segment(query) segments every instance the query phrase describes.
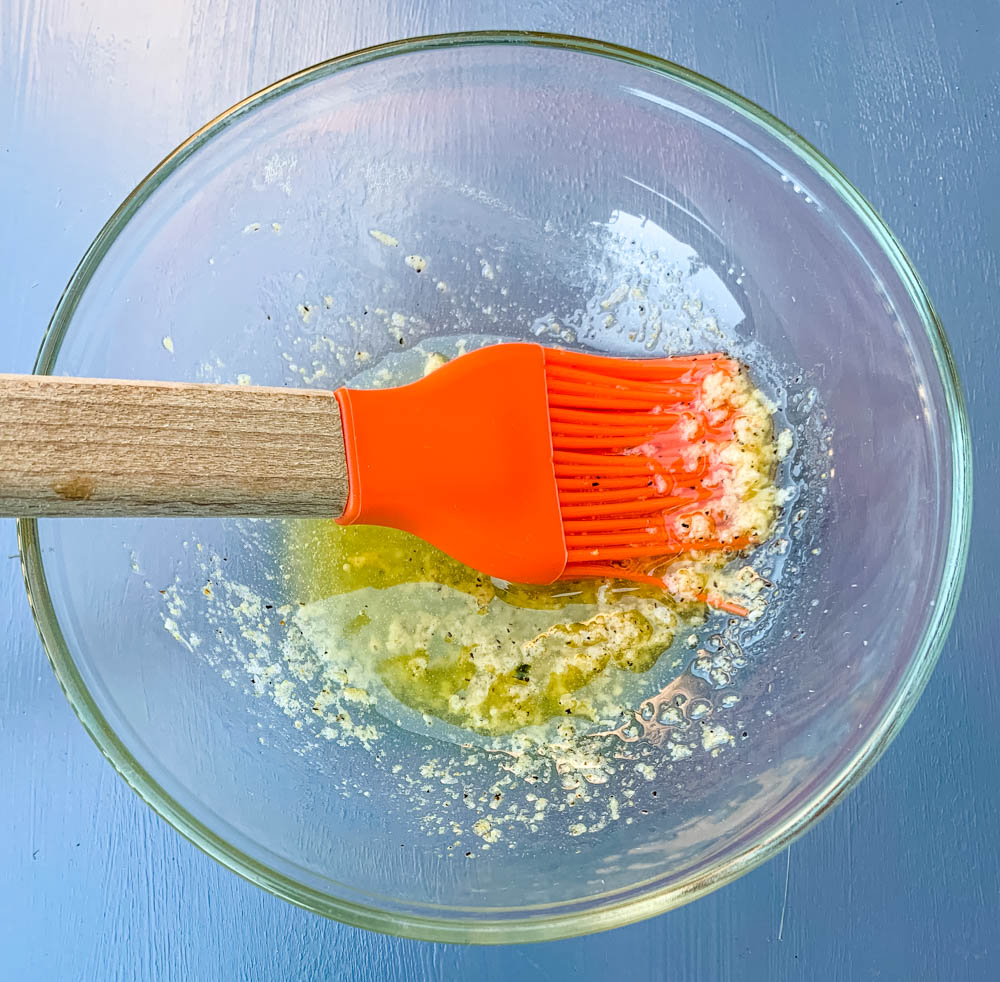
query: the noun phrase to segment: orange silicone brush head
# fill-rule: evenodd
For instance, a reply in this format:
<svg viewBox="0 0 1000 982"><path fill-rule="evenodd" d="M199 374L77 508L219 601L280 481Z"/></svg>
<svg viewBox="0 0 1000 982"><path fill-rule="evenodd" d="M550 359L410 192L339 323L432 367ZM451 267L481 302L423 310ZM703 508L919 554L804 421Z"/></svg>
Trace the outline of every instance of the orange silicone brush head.
<svg viewBox="0 0 1000 982"><path fill-rule="evenodd" d="M639 360L579 354L528 344L504 344L465 354L414 384L382 391L339 390L351 491L341 522L386 525L411 531L469 565L503 579L531 584L599 575L660 582L645 572L658 560L692 550L741 549L751 541L730 529L722 450L735 439L732 411L711 408L703 397L707 378L723 382L739 371L739 364L719 354Z"/></svg>
<svg viewBox="0 0 1000 982"><path fill-rule="evenodd" d="M567 565L560 504L553 467L544 348L533 344L503 344L460 355L416 383L385 390L338 390L348 464L350 494L340 522L384 525L410 531L459 560L490 575L517 582L546 583L556 580Z"/></svg>

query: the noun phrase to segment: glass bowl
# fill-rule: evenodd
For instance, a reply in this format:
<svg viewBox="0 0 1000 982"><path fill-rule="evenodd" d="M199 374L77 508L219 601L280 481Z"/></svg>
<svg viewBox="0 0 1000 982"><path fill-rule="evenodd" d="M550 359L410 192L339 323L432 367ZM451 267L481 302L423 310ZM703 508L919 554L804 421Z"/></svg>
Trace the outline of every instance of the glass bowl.
<svg viewBox="0 0 1000 982"><path fill-rule="evenodd" d="M782 583L772 614L753 625L718 616L701 628L651 722L638 713L607 784L582 782L577 800L615 804L606 822L572 822L571 808L495 837L468 829L474 821L501 822L479 790L450 829L411 809L425 779L439 802L447 768L470 749L386 715L381 743L323 740L256 693L270 681L255 661L289 596L275 549L282 523L203 520L24 520L19 528L27 588L47 654L76 712L114 767L157 812L203 850L253 882L308 909L374 930L443 941L502 942L563 937L622 925L695 899L766 860L826 811L878 758L914 706L943 644L959 591L970 526L970 448L960 391L946 341L917 274L873 209L829 162L777 119L713 82L656 58L593 41L525 33L477 33L405 41L334 59L275 84L215 119L162 162L117 211L81 262L57 308L36 364L40 373L332 387L387 358L461 335L519 338L634 356L724 346L750 361L796 439L785 477L798 490L786 509L785 539L761 567ZM703 734L688 756L663 739L664 727ZM558 782L523 799L563 801L573 782ZM696 660L725 664L734 674L722 684ZM413 776L403 802L398 768ZM506 757L479 754L500 773ZM419 772L420 754L438 762Z"/></svg>

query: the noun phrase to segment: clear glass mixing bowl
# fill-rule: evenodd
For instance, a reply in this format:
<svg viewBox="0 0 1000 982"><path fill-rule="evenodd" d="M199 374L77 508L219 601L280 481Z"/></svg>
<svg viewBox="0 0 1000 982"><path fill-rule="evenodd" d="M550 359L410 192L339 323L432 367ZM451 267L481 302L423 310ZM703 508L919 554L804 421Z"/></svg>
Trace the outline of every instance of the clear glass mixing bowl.
<svg viewBox="0 0 1000 982"><path fill-rule="evenodd" d="M630 354L725 345L751 359L771 353L764 381L798 435L789 475L803 481L776 615L741 639L748 664L725 691L700 683L709 708L735 737L723 754L669 767L638 791L633 820L574 837L555 819L467 860L413 829L389 776L359 744L302 751L303 735L206 642L193 650L183 622L193 609L171 610L166 588L202 589L201 553L221 556L233 580L274 593L273 525L202 520L22 521L19 530L27 586L46 650L75 710L110 761L147 802L193 842L244 877L306 908L365 927L429 939L493 942L562 937L620 925L691 900L745 872L789 843L858 780L895 735L922 690L944 640L959 590L970 524L969 442L958 382L940 326L912 266L870 206L831 164L777 119L718 85L659 59L596 42L542 35L485 33L406 41L335 59L272 86L214 120L158 166L111 219L75 272L44 340L36 371L89 376L236 381L242 373L258 384L336 386L361 366L342 351L367 351L372 365L425 337L483 333ZM408 761L422 739L389 725L382 758ZM362 775L369 794L342 794L343 774Z"/></svg>

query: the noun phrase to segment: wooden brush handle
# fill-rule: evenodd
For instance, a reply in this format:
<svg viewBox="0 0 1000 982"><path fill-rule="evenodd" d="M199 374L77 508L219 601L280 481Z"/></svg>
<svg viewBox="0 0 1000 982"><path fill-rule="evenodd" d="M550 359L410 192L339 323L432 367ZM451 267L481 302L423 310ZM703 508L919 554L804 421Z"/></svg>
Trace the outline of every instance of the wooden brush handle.
<svg viewBox="0 0 1000 982"><path fill-rule="evenodd" d="M0 516L268 516L339 517L349 490L339 407L332 391L36 376L0 375Z"/></svg>

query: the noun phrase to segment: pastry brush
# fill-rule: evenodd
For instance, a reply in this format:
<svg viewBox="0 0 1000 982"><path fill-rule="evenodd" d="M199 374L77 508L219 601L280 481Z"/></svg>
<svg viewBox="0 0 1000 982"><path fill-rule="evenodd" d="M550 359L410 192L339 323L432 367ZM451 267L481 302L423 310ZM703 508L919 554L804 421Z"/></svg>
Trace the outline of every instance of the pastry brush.
<svg viewBox="0 0 1000 982"><path fill-rule="evenodd" d="M707 377L725 380L741 370L737 362L718 353L639 360L570 352L528 343L509 343L465 353L416 382L394 388L318 390L40 376L0 376L0 514L19 516L192 516L335 517L340 523L390 526L416 534L453 557L494 577L524 583L611 576L663 584L643 571L658 560L691 551L739 550L753 543L726 515L723 449L734 440L734 412L707 408L702 396Z"/></svg>

